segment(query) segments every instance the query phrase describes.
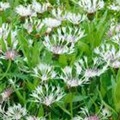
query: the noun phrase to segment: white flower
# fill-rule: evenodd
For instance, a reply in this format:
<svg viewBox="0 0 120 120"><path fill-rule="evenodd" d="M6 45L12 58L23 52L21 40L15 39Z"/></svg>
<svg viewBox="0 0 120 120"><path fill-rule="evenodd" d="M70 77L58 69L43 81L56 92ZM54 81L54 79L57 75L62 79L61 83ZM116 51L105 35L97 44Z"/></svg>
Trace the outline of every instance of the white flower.
<svg viewBox="0 0 120 120"><path fill-rule="evenodd" d="M41 21L41 20L36 19L32 19L31 17L27 19L26 19L24 24L23 27L28 31L26 32L31 33L34 29L38 32L42 31L41 30L44 26L44 25Z"/></svg>
<svg viewBox="0 0 120 120"><path fill-rule="evenodd" d="M58 28L57 31L58 36L62 37L67 41L72 42L70 43L75 43L76 42L85 36L84 34L84 30L83 32L80 28L75 27L71 28L73 27L60 27L62 28Z"/></svg>
<svg viewBox="0 0 120 120"><path fill-rule="evenodd" d="M73 76L73 68L68 66L67 66L63 69L62 70L63 73L60 77L60 79L63 79L65 83L66 83L68 87L76 87L84 84L88 82L86 80L79 77L81 74L82 69L81 66L76 66L76 74L75 72Z"/></svg>
<svg viewBox="0 0 120 120"><path fill-rule="evenodd" d="M5 23L4 22L0 28L0 39L3 38L3 40L6 40L10 32L11 28L11 26L9 24Z"/></svg>
<svg viewBox="0 0 120 120"><path fill-rule="evenodd" d="M47 64L42 64L42 63L38 65L33 69L33 76L35 76L39 78L43 81L46 81L50 79L54 79L56 76L56 72L54 71L54 67Z"/></svg>
<svg viewBox="0 0 120 120"><path fill-rule="evenodd" d="M119 46L120 44L120 33L117 34L112 37L111 38L111 39L113 42L118 44Z"/></svg>
<svg viewBox="0 0 120 120"><path fill-rule="evenodd" d="M39 13L43 13L43 12L47 11L47 10L50 5L50 3L46 3L42 4L39 3L35 0L32 2L32 8L35 12Z"/></svg>
<svg viewBox="0 0 120 120"><path fill-rule="evenodd" d="M45 18L43 21L43 22L48 28L52 28L57 27L61 25L61 20L59 20L52 18Z"/></svg>
<svg viewBox="0 0 120 120"><path fill-rule="evenodd" d="M51 13L56 19L61 20L61 21L66 19L66 12L65 12L59 8L55 9L53 9Z"/></svg>
<svg viewBox="0 0 120 120"><path fill-rule="evenodd" d="M112 5L108 6L108 9L115 11L120 11L120 6L114 3Z"/></svg>
<svg viewBox="0 0 120 120"><path fill-rule="evenodd" d="M81 8L84 8L82 9L88 13L94 13L98 10L103 8L104 6L104 1L102 0L80 0L78 3Z"/></svg>
<svg viewBox="0 0 120 120"><path fill-rule="evenodd" d="M41 103L47 106L52 106L50 105L56 102L61 101L59 100L63 98L65 94L62 89L63 88L57 87L59 86L56 87L52 85L45 84L45 86L39 86L35 89L31 95L33 98L34 99L33 102Z"/></svg>
<svg viewBox="0 0 120 120"><path fill-rule="evenodd" d="M9 59L14 60L14 58L15 58L17 54L16 49L17 49L18 41L16 38L17 34L17 33L16 29L15 31L10 30L12 31L8 31L5 33L7 33L6 36L2 35L4 36L3 39L4 44L6 49L5 51L1 51L2 55L3 54L0 58L5 59ZM9 42L7 39L8 35L7 34L10 34L9 38ZM11 42L11 44L8 43Z"/></svg>
<svg viewBox="0 0 120 120"><path fill-rule="evenodd" d="M10 7L10 4L7 2L0 2L0 11L3 11Z"/></svg>
<svg viewBox="0 0 120 120"><path fill-rule="evenodd" d="M99 76L104 73L107 69L108 65L104 65L103 61L99 58L97 57L96 57L92 59L92 62L89 66L89 62L87 57L83 57L85 58L79 60L75 63L77 67L78 66L80 65L82 68L82 73L86 80L87 79L94 77Z"/></svg>
<svg viewBox="0 0 120 120"><path fill-rule="evenodd" d="M8 89L1 93L2 98L2 102L3 101L9 100L8 99L12 93L12 88L8 88Z"/></svg>
<svg viewBox="0 0 120 120"><path fill-rule="evenodd" d="M93 51L100 56L109 66L115 68L119 68L120 64L120 49L118 50L116 49L114 45L106 44L102 44L102 45L98 47Z"/></svg>
<svg viewBox="0 0 120 120"><path fill-rule="evenodd" d="M66 38L64 36L52 35L52 37L51 37L47 35L45 38L45 40L43 42L44 46L50 51L55 54L70 54L74 52L74 44L68 41L66 41Z"/></svg>
<svg viewBox="0 0 120 120"><path fill-rule="evenodd" d="M90 115L90 113L88 109L88 108L85 107L80 109L82 110L79 112L83 117L80 117L78 116L79 119L75 119L78 120L108 120L108 119L110 116L111 115L109 110L107 108L107 111L105 110L106 108L103 108L103 104L102 106L100 106L99 110L96 114ZM74 118L73 120L75 120Z"/></svg>
<svg viewBox="0 0 120 120"><path fill-rule="evenodd" d="M114 18L112 19L111 20L111 21L108 32L107 31L107 36L112 39L114 38L115 35L115 39L117 37L119 36L120 32L119 33L120 29L120 24L116 22ZM118 35L118 36L117 36L117 35Z"/></svg>
<svg viewBox="0 0 120 120"><path fill-rule="evenodd" d="M0 112L2 115L3 117L1 118L8 120L19 120L24 117L27 113L26 109L19 104L15 105L15 104L12 106L8 107L8 109L6 112L3 108L1 113L1 111Z"/></svg>
<svg viewBox="0 0 120 120"><path fill-rule="evenodd" d="M17 14L18 14L22 17L32 16L33 12L30 5L26 6L20 5L15 8L17 9L15 9Z"/></svg>
<svg viewBox="0 0 120 120"><path fill-rule="evenodd" d="M86 19L86 16L85 15L77 14L69 12L68 14L67 12L66 18L67 20L76 25L77 25Z"/></svg>
<svg viewBox="0 0 120 120"><path fill-rule="evenodd" d="M120 4L119 0L115 0L114 3L112 3L109 7L108 5L108 9L115 11L120 11Z"/></svg>

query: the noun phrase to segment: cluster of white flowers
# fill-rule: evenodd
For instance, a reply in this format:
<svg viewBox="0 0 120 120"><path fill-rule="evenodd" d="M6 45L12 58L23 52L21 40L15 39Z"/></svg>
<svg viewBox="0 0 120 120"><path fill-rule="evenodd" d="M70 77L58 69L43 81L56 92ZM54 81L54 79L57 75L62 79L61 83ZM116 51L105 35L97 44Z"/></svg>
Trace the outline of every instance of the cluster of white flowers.
<svg viewBox="0 0 120 120"><path fill-rule="evenodd" d="M81 0L77 3L77 7L81 8L83 9L82 13L70 11L65 10L64 6L53 7L49 2L40 3L34 0L29 4L17 5L14 11L19 15L15 15L20 18L18 23L15 24L20 24L20 26L13 26L7 23L2 23L0 30L0 40L3 44L2 47L5 47L5 51L0 45L0 59L14 60L17 55L17 49L23 52L22 49L23 45L19 46L18 36L20 40L19 31L20 29L23 33L25 30L25 36L30 43L31 46L35 46L33 41L30 39L34 39L35 36L37 36L36 43L39 41L45 49L45 53L49 51L53 56L57 56L58 58L67 54L66 61L71 58L67 58L69 54L73 54L77 48L78 43L87 36L87 30L84 29L84 22L88 20L90 22L87 18L89 14L95 14L99 10L104 9L104 0ZM98 77L107 71L109 67L115 68L115 69L120 67L120 51L119 47L120 43L120 24L115 24L114 19L111 23L110 29L107 34L108 36L113 42L118 44L118 48L113 45L105 43L101 44L101 45L94 49L94 56L91 58L85 56L80 58L71 65L67 64L62 68L58 64L60 72L58 73L55 66L48 64L42 62L32 69L31 76L39 79L40 85L36 87L30 95L32 98L32 102L39 103L37 104L42 104L48 107L52 106L52 104L60 101L66 94L64 90L60 86L49 83L53 80L60 80L69 88L81 86L89 83L92 78ZM27 114L27 110L19 104L17 105L9 106L8 109L1 107L0 110L0 114L3 119L12 120L12 119L17 120L25 119L28 120L45 120L47 118L34 116ZM99 112L101 114L90 115L87 109L83 107L82 113L86 117L77 116L71 120L104 120L106 111ZM2 102L7 101L13 90L7 90L1 94L2 98ZM10 4L6 2L0 2L0 14L8 8L10 7ZM116 2L108 7L108 9L116 11L120 11L120 5ZM25 53L26 56L23 55L23 61L27 61L27 53ZM50 7L50 11L48 16L42 16L49 11ZM41 31L44 31L44 35L43 35ZM35 48L31 47L31 51ZM29 67L26 67L28 72ZM32 51L31 54L32 57Z"/></svg>

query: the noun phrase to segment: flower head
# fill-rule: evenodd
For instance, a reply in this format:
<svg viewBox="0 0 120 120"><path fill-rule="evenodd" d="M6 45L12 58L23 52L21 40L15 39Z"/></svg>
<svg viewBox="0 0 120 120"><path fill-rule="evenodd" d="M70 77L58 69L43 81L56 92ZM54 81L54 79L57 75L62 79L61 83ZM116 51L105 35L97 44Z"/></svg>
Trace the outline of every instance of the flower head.
<svg viewBox="0 0 120 120"><path fill-rule="evenodd" d="M10 7L10 4L7 2L0 2L0 11L3 11Z"/></svg>
<svg viewBox="0 0 120 120"><path fill-rule="evenodd" d="M54 79L56 76L56 72L54 71L54 67L47 64L42 64L42 63L38 65L33 69L33 76L35 76L39 78L43 81L46 81L50 79Z"/></svg>
<svg viewBox="0 0 120 120"><path fill-rule="evenodd" d="M110 117L111 113L110 112L107 108L103 108L103 106L101 106L99 110L96 114L91 115L89 112L88 108L84 107L86 108L81 108L81 111L79 113L84 117L78 116L76 117L80 118L76 120L106 120ZM105 109L107 109L107 112L104 112ZM73 120L75 120L74 118Z"/></svg>
<svg viewBox="0 0 120 120"><path fill-rule="evenodd" d="M76 66L76 71L73 75L73 68L68 66L63 69L62 70L63 74L59 77L64 80L64 81L67 85L69 87L76 87L84 84L88 82L84 79L80 78L81 73L82 69L81 66Z"/></svg>
<svg viewBox="0 0 120 120"><path fill-rule="evenodd" d="M57 27L61 25L61 20L59 20L52 18L45 18L43 21L43 22L48 28L52 28Z"/></svg>
<svg viewBox="0 0 120 120"><path fill-rule="evenodd" d="M57 55L62 54L70 54L74 52L74 43L72 43L68 41L65 40L67 39L63 36L59 36L55 34L51 36L46 35L48 36L45 37L45 40L43 42L44 46L50 51L55 54L59 54Z"/></svg>
<svg viewBox="0 0 120 120"><path fill-rule="evenodd" d="M62 28L58 28L57 31L57 35L64 38L65 40L70 42L73 43L77 42L79 40L85 36L84 33L84 31L76 27L72 28L73 27L60 27Z"/></svg>
<svg viewBox="0 0 120 120"><path fill-rule="evenodd" d="M76 62L76 66L79 66L79 64L82 68L82 73L86 80L87 79L94 77L99 76L104 73L107 69L108 66L106 65L104 65L104 63L101 59L101 58L96 57L92 59L92 63L90 65L87 57L83 57L83 59L81 59Z"/></svg>
<svg viewBox="0 0 120 120"><path fill-rule="evenodd" d="M18 6L17 6L15 10L17 11L15 12L21 16L21 17L25 17L32 16L33 12L31 8L31 5L26 6L20 5Z"/></svg>
<svg viewBox="0 0 120 120"><path fill-rule="evenodd" d="M8 88L8 89L1 93L2 98L2 102L3 101L9 100L8 99L12 93L13 89L12 91L12 88Z"/></svg>
<svg viewBox="0 0 120 120"><path fill-rule="evenodd" d="M42 4L39 3L35 0L32 2L32 8L35 12L39 13L43 13L43 12L47 11L47 10L50 5L50 3L46 3Z"/></svg>
<svg viewBox="0 0 120 120"><path fill-rule="evenodd" d="M86 19L86 16L85 15L77 14L69 12L68 12L66 16L66 19L70 22L76 25L77 25Z"/></svg>
<svg viewBox="0 0 120 120"><path fill-rule="evenodd" d="M18 40L16 39L17 33L16 29L15 31L10 30L12 31L9 31L9 33L6 33L10 35L9 38L9 42L7 39L8 35L1 38L4 38L3 41L6 49L4 51L3 49L1 53L3 54L0 58L5 59L14 60L14 59L17 55L16 48L17 50ZM8 43L11 42L11 44Z"/></svg>
<svg viewBox="0 0 120 120"><path fill-rule="evenodd" d="M96 54L97 54L111 67L115 68L119 68L120 64L120 50L117 50L114 45L106 44L102 44L102 45L98 47L94 50Z"/></svg>
<svg viewBox="0 0 120 120"><path fill-rule="evenodd" d="M62 9L58 8L57 9L53 9L51 13L55 18L61 21L66 19L66 11L65 13Z"/></svg>
<svg viewBox="0 0 120 120"><path fill-rule="evenodd" d="M0 114L1 112L2 115L3 120L4 119L11 120L19 120L23 118L27 113L26 109L19 104L15 105L15 104L12 106L8 107L8 109L6 112L5 110L1 108Z"/></svg>
<svg viewBox="0 0 120 120"><path fill-rule="evenodd" d="M117 34L112 37L111 38L111 39L113 42L118 44L119 46L120 44L120 33Z"/></svg>
<svg viewBox="0 0 120 120"><path fill-rule="evenodd" d="M44 25L41 20L35 19L34 19L30 17L31 18L26 19L24 24L23 25L23 26L27 31L30 35L31 32L33 32L33 30L37 30L35 31L40 32L41 30L44 26Z"/></svg>
<svg viewBox="0 0 120 120"><path fill-rule="evenodd" d="M120 11L120 3L116 0L115 0L113 4L112 2L112 4L108 6L108 9L115 11Z"/></svg>
<svg viewBox="0 0 120 120"><path fill-rule="evenodd" d="M4 22L0 28L0 39L3 38L1 39L6 40L10 32L11 28L11 26L9 24L5 23Z"/></svg>
<svg viewBox="0 0 120 120"><path fill-rule="evenodd" d="M47 106L51 106L51 104L53 104L55 102L61 101L59 100L63 98L65 94L62 89L62 87L61 89L58 85L57 87L52 85L45 84L44 86L39 86L35 89L31 95L32 96L34 100L32 101L39 103L41 103Z"/></svg>
<svg viewBox="0 0 120 120"><path fill-rule="evenodd" d="M94 13L98 10L103 8L104 6L104 1L102 0L80 0L78 3L81 8L84 8L82 9L88 13Z"/></svg>

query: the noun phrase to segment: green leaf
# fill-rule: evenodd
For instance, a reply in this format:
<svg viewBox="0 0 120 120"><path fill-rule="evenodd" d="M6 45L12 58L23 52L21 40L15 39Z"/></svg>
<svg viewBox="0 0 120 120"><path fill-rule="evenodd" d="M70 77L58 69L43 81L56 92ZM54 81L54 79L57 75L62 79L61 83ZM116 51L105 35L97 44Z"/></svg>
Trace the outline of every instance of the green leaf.
<svg viewBox="0 0 120 120"><path fill-rule="evenodd" d="M114 89L114 94L113 92L114 96L114 100L115 106L117 112L120 112L120 69L119 69L116 80L116 85Z"/></svg>

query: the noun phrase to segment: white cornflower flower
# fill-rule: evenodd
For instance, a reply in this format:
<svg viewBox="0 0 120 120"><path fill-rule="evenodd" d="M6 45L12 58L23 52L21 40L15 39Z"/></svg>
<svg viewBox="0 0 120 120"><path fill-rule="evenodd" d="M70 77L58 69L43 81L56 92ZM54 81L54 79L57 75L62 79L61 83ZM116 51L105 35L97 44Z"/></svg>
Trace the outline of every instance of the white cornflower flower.
<svg viewBox="0 0 120 120"><path fill-rule="evenodd" d="M44 64L40 63L40 64L36 66L33 70L33 76L35 76L39 78L43 81L46 81L50 79L55 79L56 75L57 75L55 71L54 72L54 67L50 65L46 64Z"/></svg>
<svg viewBox="0 0 120 120"><path fill-rule="evenodd" d="M85 32L80 29L76 27L72 28L73 27L62 27L57 29L57 34L59 37L63 37L65 40L70 42L73 43L77 42L79 40L85 36L84 33Z"/></svg>
<svg viewBox="0 0 120 120"><path fill-rule="evenodd" d="M15 10L17 14L18 14L22 17L26 17L34 15L33 14L33 12L31 8L31 5L26 6L20 5L18 6L17 6Z"/></svg>
<svg viewBox="0 0 120 120"><path fill-rule="evenodd" d="M9 24L5 23L4 22L0 28L0 39L3 38L1 39L6 40L10 32L11 28L11 26Z"/></svg>
<svg viewBox="0 0 120 120"><path fill-rule="evenodd" d="M65 83L66 83L68 87L76 87L84 84L88 82L86 80L79 77L81 74L82 68L80 66L76 66L76 73L73 74L73 68L68 66L63 69L62 70L63 73L60 77L60 79L63 79Z"/></svg>
<svg viewBox="0 0 120 120"><path fill-rule="evenodd" d="M80 119L76 119L77 120L107 120L111 115L110 111L108 109L105 111L106 108L102 108L104 107L102 105L99 110L96 114L92 115L90 115L89 110L85 107L86 108L81 108L80 114L84 117L82 117L76 116ZM74 120L75 120L75 119L71 119Z"/></svg>
<svg viewBox="0 0 120 120"><path fill-rule="evenodd" d="M8 8L10 8L10 4L7 2L0 2L0 11L3 11L7 9Z"/></svg>
<svg viewBox="0 0 120 120"><path fill-rule="evenodd" d="M76 25L77 25L86 19L86 16L85 15L77 14L69 12L68 14L67 12L66 18L68 21Z"/></svg>
<svg viewBox="0 0 120 120"><path fill-rule="evenodd" d="M83 10L90 14L90 13L94 13L98 10L103 8L104 6L104 1L102 0L80 0L78 3L81 8L83 8Z"/></svg>
<svg viewBox="0 0 120 120"><path fill-rule="evenodd" d="M43 12L47 11L47 10L50 5L50 3L46 3L42 4L39 3L35 0L32 2L32 8L35 12L39 13L43 13Z"/></svg>
<svg viewBox="0 0 120 120"><path fill-rule="evenodd" d="M32 19L31 17L27 19L26 19L24 24L23 27L28 31L26 32L31 33L34 29L38 32L42 31L41 30L44 26L44 25L41 21L41 20Z"/></svg>
<svg viewBox="0 0 120 120"><path fill-rule="evenodd" d="M111 4L113 5L108 6L108 9L115 11L120 11L120 5L116 3Z"/></svg>
<svg viewBox="0 0 120 120"><path fill-rule="evenodd" d="M116 49L114 45L107 44L103 44L101 45L94 50L94 52L100 56L109 66L115 68L119 68L120 64L120 49L118 50Z"/></svg>
<svg viewBox="0 0 120 120"><path fill-rule="evenodd" d="M17 52L13 50L9 50L5 52L5 56L3 58L7 59L8 60L14 60L17 55Z"/></svg>
<svg viewBox="0 0 120 120"><path fill-rule="evenodd" d="M18 40L16 39L17 33L16 29L15 31L10 30L12 31L9 32L10 36L10 41L7 40L7 37L9 36L4 37L3 41L6 48L6 51L1 51L2 55L3 54L0 58L5 59L14 60L14 59L17 55L16 48L17 50ZM11 42L11 44L8 43Z"/></svg>
<svg viewBox="0 0 120 120"><path fill-rule="evenodd" d="M3 109L2 108L2 113L1 112L0 110L1 115L2 114L2 116L3 119L10 120L19 120L22 119L25 115L26 117L27 112L26 109L19 104L15 105L15 104L12 106L8 107L8 110L6 111Z"/></svg>
<svg viewBox="0 0 120 120"><path fill-rule="evenodd" d="M27 119L25 120L46 120L46 118L42 117L29 116L25 118Z"/></svg>
<svg viewBox="0 0 120 120"><path fill-rule="evenodd" d="M45 84L45 86L39 86L35 89L31 95L33 98L33 102L41 103L47 106L52 106L50 105L61 100L65 95L64 91L58 86L56 87L52 85Z"/></svg>
<svg viewBox="0 0 120 120"><path fill-rule="evenodd" d="M43 21L43 22L47 27L53 29L51 28L57 27L61 25L61 20L59 20L52 18L45 18Z"/></svg>
<svg viewBox="0 0 120 120"><path fill-rule="evenodd" d="M2 99L2 101L4 101L8 100L13 91L12 88L8 88L8 89L1 93Z"/></svg>
<svg viewBox="0 0 120 120"><path fill-rule="evenodd" d="M107 35L110 39L111 38L117 35L118 33L119 35L120 28L120 24L116 22L115 23L115 19L112 19L110 24L108 32L107 31Z"/></svg>
<svg viewBox="0 0 120 120"><path fill-rule="evenodd" d="M50 51L55 54L59 54L57 55L62 54L70 54L74 52L74 43L72 43L68 41L66 41L66 38L64 36L52 35L52 37L51 37L47 35L45 38L45 40L43 42L44 46Z"/></svg>
<svg viewBox="0 0 120 120"><path fill-rule="evenodd" d="M55 18L62 21L66 19L66 11L65 13L62 9L58 8L57 9L53 9L51 13Z"/></svg>
<svg viewBox="0 0 120 120"><path fill-rule="evenodd" d="M88 60L87 56L86 58L85 56L84 58L79 60L75 63L77 67L78 66L80 65L82 68L82 73L85 78L86 79L90 80L88 79L94 77L99 76L104 73L107 69L108 65L104 65L103 60L102 62L101 58L96 57L92 59L92 61L91 65L89 65Z"/></svg>
<svg viewBox="0 0 120 120"><path fill-rule="evenodd" d="M111 39L113 42L118 44L119 46L120 44L120 33L117 34L112 37L111 38Z"/></svg>

